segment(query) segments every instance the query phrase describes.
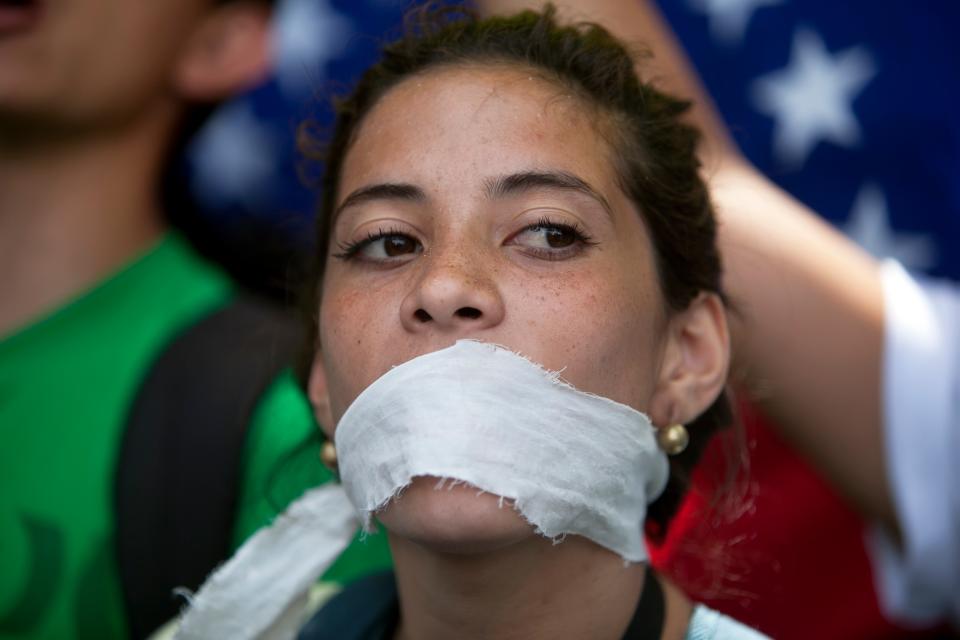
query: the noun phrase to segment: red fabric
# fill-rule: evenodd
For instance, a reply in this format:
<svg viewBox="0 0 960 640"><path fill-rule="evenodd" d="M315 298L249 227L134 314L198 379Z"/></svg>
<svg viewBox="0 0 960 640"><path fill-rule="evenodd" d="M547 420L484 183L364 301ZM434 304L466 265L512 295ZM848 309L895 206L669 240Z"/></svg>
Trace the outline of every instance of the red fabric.
<svg viewBox="0 0 960 640"><path fill-rule="evenodd" d="M754 408L742 406L745 443L732 448L747 458L733 482L724 477L730 468L730 439L713 441L693 477L691 490L661 545L651 547L653 565L673 579L694 598L778 639L874 639L935 636L935 631L911 633L886 621L879 612L870 565L864 547L862 521L793 451L774 434Z"/></svg>

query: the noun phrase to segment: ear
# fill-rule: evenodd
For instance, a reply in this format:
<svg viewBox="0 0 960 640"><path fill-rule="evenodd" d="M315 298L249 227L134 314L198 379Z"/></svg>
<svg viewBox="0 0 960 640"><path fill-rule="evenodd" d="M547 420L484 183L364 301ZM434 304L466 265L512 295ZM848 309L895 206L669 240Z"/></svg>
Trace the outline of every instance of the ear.
<svg viewBox="0 0 960 640"><path fill-rule="evenodd" d="M327 378L322 356L319 352L315 355L311 370L308 385L308 395L313 411L315 419L327 437L332 437L334 427L327 383Z"/></svg>
<svg viewBox="0 0 960 640"><path fill-rule="evenodd" d="M266 3L255 0L239 0L233 2L218 4L212 8L187 40L180 54L174 76L175 88L182 98L196 102L216 102L254 86L266 76L271 62L271 48L270 9Z"/></svg>
<svg viewBox="0 0 960 640"><path fill-rule="evenodd" d="M658 427L676 423L689 424L708 408L722 391L726 383L730 358L730 343L724 306L718 295L713 293L702 293L683 311L669 319L667 329L667 343L656 389L650 404L651 419Z"/></svg>

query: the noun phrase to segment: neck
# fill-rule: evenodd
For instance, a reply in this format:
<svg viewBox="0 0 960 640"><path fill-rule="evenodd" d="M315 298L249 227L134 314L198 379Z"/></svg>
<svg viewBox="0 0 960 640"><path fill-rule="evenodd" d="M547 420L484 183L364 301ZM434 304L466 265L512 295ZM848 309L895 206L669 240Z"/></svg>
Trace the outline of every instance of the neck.
<svg viewBox="0 0 960 640"><path fill-rule="evenodd" d="M635 611L646 575L645 566L638 564L625 565L620 557L581 537L571 536L558 545L539 536L494 552L466 555L439 553L391 535L391 546L395 563L401 610L397 640L429 640L454 637L470 640L527 638L620 640ZM690 612L689 605L679 592L671 587L666 590L667 616L664 638L682 638Z"/></svg>
<svg viewBox="0 0 960 640"><path fill-rule="evenodd" d="M93 285L156 242L163 232L162 217L155 193L168 138L175 122L173 110L167 106L113 129L89 131L63 137L61 142L39 138L35 144L20 139L15 145L0 144L0 273L4 274L0 282L0 336L6 335Z"/></svg>

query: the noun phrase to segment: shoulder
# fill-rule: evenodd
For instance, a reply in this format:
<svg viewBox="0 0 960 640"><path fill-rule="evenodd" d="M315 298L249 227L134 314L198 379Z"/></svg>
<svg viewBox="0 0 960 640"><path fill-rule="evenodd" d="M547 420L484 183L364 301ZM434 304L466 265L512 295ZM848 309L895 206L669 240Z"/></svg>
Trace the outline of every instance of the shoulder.
<svg viewBox="0 0 960 640"><path fill-rule="evenodd" d="M171 232L152 250L114 276L108 286L123 290L123 298L138 305L147 306L143 310L153 312L161 307L169 314L185 314L188 320L197 318L229 301L236 290L230 278L215 264L197 254L187 240L175 232Z"/></svg>
<svg viewBox="0 0 960 640"><path fill-rule="evenodd" d="M703 605L696 605L694 610L686 636L686 640L768 640L767 636L733 619Z"/></svg>

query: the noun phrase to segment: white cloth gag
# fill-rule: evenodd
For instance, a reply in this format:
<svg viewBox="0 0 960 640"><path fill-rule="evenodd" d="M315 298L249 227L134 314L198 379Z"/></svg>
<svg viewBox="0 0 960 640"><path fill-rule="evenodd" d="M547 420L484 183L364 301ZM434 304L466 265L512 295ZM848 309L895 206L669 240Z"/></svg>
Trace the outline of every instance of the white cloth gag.
<svg viewBox="0 0 960 640"><path fill-rule="evenodd" d="M364 515L367 522L418 475L462 482L508 500L543 535L554 539L570 533L583 536L635 563L648 559L642 531L647 504L661 494L670 472L665 454L659 449L650 419L639 411L606 398L579 391L541 367L502 347L463 339L451 347L416 358L389 371L364 390L339 421L335 436L341 481L353 505Z"/></svg>

